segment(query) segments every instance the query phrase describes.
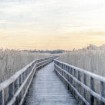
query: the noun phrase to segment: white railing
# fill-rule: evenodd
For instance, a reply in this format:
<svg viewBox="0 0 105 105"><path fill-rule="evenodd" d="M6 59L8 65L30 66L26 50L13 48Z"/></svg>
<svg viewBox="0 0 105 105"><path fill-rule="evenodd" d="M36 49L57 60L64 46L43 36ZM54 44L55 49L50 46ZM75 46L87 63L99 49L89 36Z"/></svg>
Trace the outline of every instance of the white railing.
<svg viewBox="0 0 105 105"><path fill-rule="evenodd" d="M105 78L95 74L79 68L57 60L54 60L54 69L56 72L66 84L68 88L72 93L78 101L79 103L80 101L81 99L81 104L79 105L105 105Z"/></svg>
<svg viewBox="0 0 105 105"><path fill-rule="evenodd" d="M36 71L41 68L43 67L54 60L57 57L48 57L50 58L38 59L40 60L35 60L25 67L17 72L11 77L7 80L1 83L0 86L0 105L22 105L25 97L28 91L30 85L32 81Z"/></svg>

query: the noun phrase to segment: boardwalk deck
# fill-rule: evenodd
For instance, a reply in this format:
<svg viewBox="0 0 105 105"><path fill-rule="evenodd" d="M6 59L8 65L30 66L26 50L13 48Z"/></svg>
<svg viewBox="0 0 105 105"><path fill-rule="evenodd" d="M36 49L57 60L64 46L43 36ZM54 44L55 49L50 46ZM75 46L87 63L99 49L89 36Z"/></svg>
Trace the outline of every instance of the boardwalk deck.
<svg viewBox="0 0 105 105"><path fill-rule="evenodd" d="M57 76L54 71L54 64L52 63L42 69L37 72L39 73L37 73L35 78L34 79L32 85L26 98L26 101L24 105L77 105L77 104L75 100L71 94L69 93L68 92L65 86L64 85Z"/></svg>

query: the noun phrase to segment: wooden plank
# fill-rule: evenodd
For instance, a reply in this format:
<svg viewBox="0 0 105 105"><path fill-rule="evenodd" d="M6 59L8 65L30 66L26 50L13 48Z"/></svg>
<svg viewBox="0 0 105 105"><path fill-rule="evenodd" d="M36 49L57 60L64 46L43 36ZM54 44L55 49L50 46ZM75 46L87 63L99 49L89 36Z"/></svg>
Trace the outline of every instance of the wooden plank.
<svg viewBox="0 0 105 105"><path fill-rule="evenodd" d="M43 68L39 71L37 72L36 77L33 81L33 83L28 95L27 96L26 101L24 105L40 105L38 104L43 105L77 105L75 98L69 93L68 92L66 89L66 88L63 83L62 83L54 72L53 73L54 68L53 66L54 66L52 62L51 64L50 64L43 69Z"/></svg>

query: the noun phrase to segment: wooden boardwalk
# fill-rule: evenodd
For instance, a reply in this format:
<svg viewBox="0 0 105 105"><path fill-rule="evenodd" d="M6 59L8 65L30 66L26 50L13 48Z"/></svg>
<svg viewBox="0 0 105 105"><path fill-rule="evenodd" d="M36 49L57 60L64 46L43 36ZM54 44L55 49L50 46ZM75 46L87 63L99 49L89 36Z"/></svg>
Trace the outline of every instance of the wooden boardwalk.
<svg viewBox="0 0 105 105"><path fill-rule="evenodd" d="M35 60L33 61L25 67L17 72L12 76L8 79L0 84L0 105L23 105L23 101L24 103L24 105L79 105L104 105L105 103L105 78L103 77L87 71L87 70L82 69L66 63L60 61L56 59L55 60L56 56L53 57L52 57L41 59ZM76 101L75 99L70 93L67 89L64 83L66 84L76 98ZM38 72L34 72L39 69L40 69ZM62 80L59 79L59 75L62 79ZM97 91L97 86L100 87ZM48 65L45 67L43 66ZM98 84L98 85L96 84L97 82ZM33 76L36 75L35 77ZM27 93L27 98L26 96ZM32 81L33 79L33 83ZM29 93L28 91L29 89Z"/></svg>
<svg viewBox="0 0 105 105"><path fill-rule="evenodd" d="M26 100L24 104L25 105L77 105L77 103L73 96L69 93L65 86L62 82L63 81L60 81L59 77L55 74L54 69L54 63L52 63L48 65L42 69L37 72L36 77L35 77L29 90L29 92L25 100Z"/></svg>

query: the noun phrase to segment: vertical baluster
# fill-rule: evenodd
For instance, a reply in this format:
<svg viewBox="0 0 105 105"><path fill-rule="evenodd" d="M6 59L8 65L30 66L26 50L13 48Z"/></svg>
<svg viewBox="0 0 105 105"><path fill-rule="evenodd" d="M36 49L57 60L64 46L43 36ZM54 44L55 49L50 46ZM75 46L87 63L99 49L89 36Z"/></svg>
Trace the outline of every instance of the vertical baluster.
<svg viewBox="0 0 105 105"><path fill-rule="evenodd" d="M54 62L54 72L56 68L55 64L55 60Z"/></svg>
<svg viewBox="0 0 105 105"><path fill-rule="evenodd" d="M0 105L2 105L3 101L3 98L2 91L0 91Z"/></svg>
<svg viewBox="0 0 105 105"><path fill-rule="evenodd" d="M63 65L63 70L64 68L64 63Z"/></svg>
<svg viewBox="0 0 105 105"><path fill-rule="evenodd" d="M69 72L71 75L71 67L69 67ZM71 85L72 80L70 76L69 79Z"/></svg>
<svg viewBox="0 0 105 105"><path fill-rule="evenodd" d="M75 70L76 74L75 75L76 79L78 79L78 72L79 71ZM78 84L77 82L75 86L76 90L78 90ZM80 96L76 95L75 96L77 100L78 101L79 101L79 97Z"/></svg>
<svg viewBox="0 0 105 105"><path fill-rule="evenodd" d="M86 86L87 84L87 76L88 75L84 74L83 81ZM87 90L83 89L83 95L86 100L86 91ZM83 104L85 105L85 103Z"/></svg>
<svg viewBox="0 0 105 105"><path fill-rule="evenodd" d="M9 93L8 101L9 101L13 98L14 94L14 82L10 84L8 88L9 88L9 92L8 95Z"/></svg>
<svg viewBox="0 0 105 105"><path fill-rule="evenodd" d="M60 63L60 67L62 68L62 63Z"/></svg>
<svg viewBox="0 0 105 105"><path fill-rule="evenodd" d="M68 81L69 79L68 74L65 73L65 77ZM65 64L66 68L66 73L68 70L68 66L66 65ZM66 81L67 88L69 89L69 85Z"/></svg>
<svg viewBox="0 0 105 105"><path fill-rule="evenodd" d="M87 84L87 76L88 75L84 74L84 80L83 81L86 86ZM84 88L84 98L86 98L86 93L85 95L86 90Z"/></svg>
<svg viewBox="0 0 105 105"><path fill-rule="evenodd" d="M69 82L72 86L72 79L73 78L69 77ZM69 67L69 73L72 74L72 69L73 68ZM70 86L70 91L72 91L72 88Z"/></svg>
<svg viewBox="0 0 105 105"><path fill-rule="evenodd" d="M67 69L66 69L68 73L68 66L66 66Z"/></svg>
<svg viewBox="0 0 105 105"><path fill-rule="evenodd" d="M90 86L91 90L95 91L94 86L94 78L90 77ZM94 105L94 97L93 94L92 96L90 92L90 105Z"/></svg>
<svg viewBox="0 0 105 105"><path fill-rule="evenodd" d="M68 74L70 70L70 69L69 65L68 68Z"/></svg>
<svg viewBox="0 0 105 105"><path fill-rule="evenodd" d="M77 85L74 79L73 83L74 81L73 85L74 83L74 87L76 90L77 87ZM76 79L76 69L74 69L74 76ZM74 95L76 99L76 95L74 90Z"/></svg>
<svg viewBox="0 0 105 105"><path fill-rule="evenodd" d="M80 71L78 71L78 80L81 81L81 78Z"/></svg>
<svg viewBox="0 0 105 105"><path fill-rule="evenodd" d="M76 77L76 70L74 68L74 77ZM74 87L76 87L75 80L74 82Z"/></svg>
<svg viewBox="0 0 105 105"><path fill-rule="evenodd" d="M64 70L66 70L66 65L64 65Z"/></svg>
<svg viewBox="0 0 105 105"><path fill-rule="evenodd" d="M63 69L63 63L61 68Z"/></svg>
<svg viewBox="0 0 105 105"><path fill-rule="evenodd" d="M73 67L72 72L73 77L75 77L75 69ZM73 86L75 89L75 82L73 78ZM73 88L73 96L75 96L75 92Z"/></svg>
<svg viewBox="0 0 105 105"><path fill-rule="evenodd" d="M66 71L68 71L68 66L66 66Z"/></svg>
<svg viewBox="0 0 105 105"><path fill-rule="evenodd" d="M81 78L80 71L78 71L78 79L81 83ZM81 93L81 86L82 85L78 84L78 92ZM79 98L78 96L78 101L80 101Z"/></svg>
<svg viewBox="0 0 105 105"><path fill-rule="evenodd" d="M63 70L65 69L65 65L63 63ZM64 73L62 70L62 75L64 75Z"/></svg>
<svg viewBox="0 0 105 105"><path fill-rule="evenodd" d="M21 81L23 84L24 80L24 74L22 72L21 77Z"/></svg>
<svg viewBox="0 0 105 105"><path fill-rule="evenodd" d="M1 90L0 93L0 105L5 105L4 102L4 90Z"/></svg>
<svg viewBox="0 0 105 105"><path fill-rule="evenodd" d="M70 73L70 67L68 65L68 73Z"/></svg>
<svg viewBox="0 0 105 105"><path fill-rule="evenodd" d="M74 76L74 69L72 67L71 75ZM72 77L72 83L71 81L73 88L74 86L74 81ZM72 89L72 91L73 97L75 94L74 93L74 89Z"/></svg>
<svg viewBox="0 0 105 105"><path fill-rule="evenodd" d="M101 96L105 98L105 83L101 81L100 82L100 88ZM100 104L101 105L105 105L105 103L101 101Z"/></svg>
<svg viewBox="0 0 105 105"><path fill-rule="evenodd" d="M72 77L71 80L71 86L73 82L73 81ZM71 67L71 69L71 76L72 74L73 72Z"/></svg>
<svg viewBox="0 0 105 105"><path fill-rule="evenodd" d="M24 73L24 82L25 80L25 71Z"/></svg>
<svg viewBox="0 0 105 105"><path fill-rule="evenodd" d="M75 78L78 79L78 72L75 68Z"/></svg>
<svg viewBox="0 0 105 105"><path fill-rule="evenodd" d="M21 74L19 77L19 88L21 85ZM27 71L26 72L27 74Z"/></svg>
<svg viewBox="0 0 105 105"><path fill-rule="evenodd" d="M67 66L67 72L69 73L69 66ZM68 76L68 82L69 80L69 75Z"/></svg>
<svg viewBox="0 0 105 105"><path fill-rule="evenodd" d="M74 68L74 77L76 77L76 70Z"/></svg>

